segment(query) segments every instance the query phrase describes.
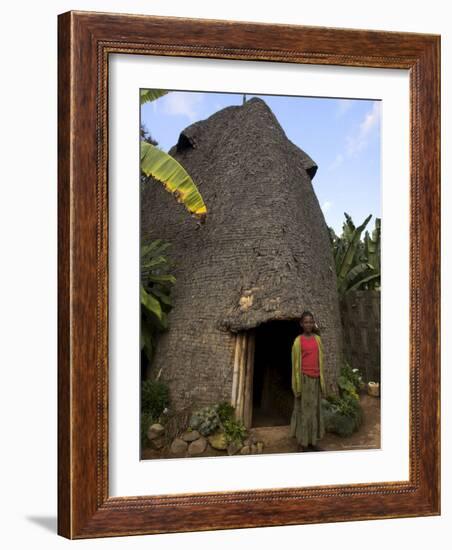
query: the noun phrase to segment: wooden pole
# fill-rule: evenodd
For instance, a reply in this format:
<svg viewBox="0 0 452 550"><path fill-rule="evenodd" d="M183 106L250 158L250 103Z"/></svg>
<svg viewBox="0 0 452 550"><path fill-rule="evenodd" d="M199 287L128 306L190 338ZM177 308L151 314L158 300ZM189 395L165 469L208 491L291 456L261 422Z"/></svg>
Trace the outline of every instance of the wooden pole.
<svg viewBox="0 0 452 550"><path fill-rule="evenodd" d="M242 421L243 421L243 407L244 397L245 377L246 355L247 355L248 337L247 332L243 332L243 339L239 361L239 372L238 393L236 411L236 419Z"/></svg>
<svg viewBox="0 0 452 550"><path fill-rule="evenodd" d="M246 364L246 371L244 395L244 405L243 422L246 428L250 428L252 424L253 400L253 388L254 366L255 338L255 329L248 331L248 348Z"/></svg>
<svg viewBox="0 0 452 550"><path fill-rule="evenodd" d="M236 408L237 398L238 381L239 367L239 362L241 349L242 339L242 333L238 332L235 336L235 352L234 357L233 378L232 382L231 405Z"/></svg>

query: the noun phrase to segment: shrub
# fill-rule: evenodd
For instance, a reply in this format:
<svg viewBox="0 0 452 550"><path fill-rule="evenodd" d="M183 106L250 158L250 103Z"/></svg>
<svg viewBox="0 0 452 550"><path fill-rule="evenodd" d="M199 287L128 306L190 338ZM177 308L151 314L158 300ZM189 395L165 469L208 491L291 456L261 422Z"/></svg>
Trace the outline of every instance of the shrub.
<svg viewBox="0 0 452 550"><path fill-rule="evenodd" d="M232 420L234 415L234 407L229 403L224 401L219 403L218 408L218 414L222 423L223 423L228 420Z"/></svg>
<svg viewBox="0 0 452 550"><path fill-rule="evenodd" d="M233 419L226 419L223 424L224 431L227 443L235 442L241 444L246 436L247 431L244 425L240 422Z"/></svg>
<svg viewBox="0 0 452 550"><path fill-rule="evenodd" d="M361 372L357 369L352 369L350 365L347 361L344 361L344 365L341 370L341 375L343 376L353 384L357 392L358 392L365 386L362 376Z"/></svg>
<svg viewBox="0 0 452 550"><path fill-rule="evenodd" d="M329 396L326 400L322 400L322 407L324 411L325 429L329 432L335 433L343 437L350 435L359 428L362 422L362 410L359 399L355 399L351 394L339 397L335 396Z"/></svg>
<svg viewBox="0 0 452 550"><path fill-rule="evenodd" d="M192 414L189 424L191 428L197 430L204 436L210 435L221 426L221 422L220 417L218 411L219 405L213 405L211 406L206 406L195 412Z"/></svg>
<svg viewBox="0 0 452 550"><path fill-rule="evenodd" d="M158 419L165 409L169 404L169 389L167 385L161 381L145 380L141 385L141 413L149 413L153 418Z"/></svg>
<svg viewBox="0 0 452 550"><path fill-rule="evenodd" d="M340 389L342 397L343 396L347 395L357 400L359 400L359 396L353 383L343 375L338 376L338 385Z"/></svg>

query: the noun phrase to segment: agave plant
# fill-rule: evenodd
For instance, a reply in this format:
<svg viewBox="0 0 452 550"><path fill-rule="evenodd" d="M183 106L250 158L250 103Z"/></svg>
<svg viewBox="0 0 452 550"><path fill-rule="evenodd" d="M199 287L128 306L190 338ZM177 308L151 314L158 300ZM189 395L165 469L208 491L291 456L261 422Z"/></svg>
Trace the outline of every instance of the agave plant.
<svg viewBox="0 0 452 550"><path fill-rule="evenodd" d="M207 212L207 208L197 187L194 181L182 166L172 157L150 142L143 139L141 141L141 171L147 177L152 177L163 184L166 190L172 193L175 197L177 201L183 203L187 210L201 223L205 221ZM169 92L165 90L156 90L144 89L140 91L140 100L141 104L156 100Z"/></svg>

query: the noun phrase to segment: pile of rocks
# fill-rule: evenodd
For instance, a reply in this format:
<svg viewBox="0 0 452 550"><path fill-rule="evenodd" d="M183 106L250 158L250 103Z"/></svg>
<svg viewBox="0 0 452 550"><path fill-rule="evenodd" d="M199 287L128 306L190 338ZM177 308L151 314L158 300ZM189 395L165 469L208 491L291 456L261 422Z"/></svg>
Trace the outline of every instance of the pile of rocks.
<svg viewBox="0 0 452 550"><path fill-rule="evenodd" d="M217 455L219 451L229 455L242 454L240 455L259 454L263 453L263 442L256 439L253 434L249 435L242 443L234 442L227 442L224 432L218 431L205 437L198 430L188 430L174 439L169 446L169 454L176 457L187 456L208 456L214 450ZM150 447L155 450L162 450L165 446L165 427L158 423L150 426L147 433Z"/></svg>

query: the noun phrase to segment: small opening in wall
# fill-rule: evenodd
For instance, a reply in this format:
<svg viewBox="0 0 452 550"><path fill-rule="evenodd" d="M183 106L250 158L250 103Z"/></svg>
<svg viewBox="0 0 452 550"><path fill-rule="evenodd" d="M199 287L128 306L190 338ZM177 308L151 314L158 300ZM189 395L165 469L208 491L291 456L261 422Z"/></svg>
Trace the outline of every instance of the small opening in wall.
<svg viewBox="0 0 452 550"><path fill-rule="evenodd" d="M252 423L253 427L289 425L293 406L293 395L291 387L291 350L293 341L299 332L299 324L295 321L285 321L278 320L265 323L256 328L253 377L253 408Z"/></svg>

